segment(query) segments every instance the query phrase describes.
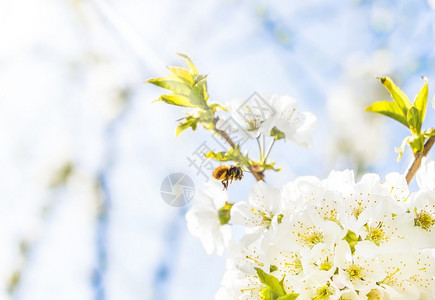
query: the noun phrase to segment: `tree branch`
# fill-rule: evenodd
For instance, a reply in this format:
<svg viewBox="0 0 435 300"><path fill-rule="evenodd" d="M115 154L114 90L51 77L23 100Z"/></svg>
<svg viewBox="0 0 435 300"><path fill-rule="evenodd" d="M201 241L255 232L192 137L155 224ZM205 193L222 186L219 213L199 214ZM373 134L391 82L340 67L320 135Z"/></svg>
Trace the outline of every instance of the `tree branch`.
<svg viewBox="0 0 435 300"><path fill-rule="evenodd" d="M422 158L426 156L428 154L435 142L435 136L431 136L426 142L425 144L422 152L414 154L414 160L410 167L409 168L406 175L406 180L408 184L410 183L416 172L419 168L420 167Z"/></svg>
<svg viewBox="0 0 435 300"><path fill-rule="evenodd" d="M217 116L213 121L214 127L215 132L223 137L228 143L232 148L236 148L237 145L234 142L228 134L223 130L218 129L216 126L216 124L219 119ZM257 181L264 181L264 172L262 171L255 171L252 165L247 165L248 170L251 172Z"/></svg>

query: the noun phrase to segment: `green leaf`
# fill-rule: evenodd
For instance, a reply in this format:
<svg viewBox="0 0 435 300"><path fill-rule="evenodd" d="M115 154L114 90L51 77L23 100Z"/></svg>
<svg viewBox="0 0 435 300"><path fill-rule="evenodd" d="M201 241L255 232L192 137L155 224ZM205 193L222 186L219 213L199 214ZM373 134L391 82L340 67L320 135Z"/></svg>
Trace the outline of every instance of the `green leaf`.
<svg viewBox="0 0 435 300"><path fill-rule="evenodd" d="M159 101L164 102L168 104L185 107L200 107L197 103L193 103L191 98L185 95L179 94L171 94L169 95L164 95L160 96L157 100L154 101Z"/></svg>
<svg viewBox="0 0 435 300"><path fill-rule="evenodd" d="M191 97L197 101L197 102L202 104L202 106L207 106L206 101L207 103L208 96L206 88L206 80L204 80L194 85L191 90L190 97Z"/></svg>
<svg viewBox="0 0 435 300"><path fill-rule="evenodd" d="M260 299L263 300L276 300L277 298L276 294L270 289L270 288L266 287L262 289L260 293Z"/></svg>
<svg viewBox="0 0 435 300"><path fill-rule="evenodd" d="M199 90L194 87L191 91L189 95L189 99L190 98L192 103L194 103L199 107L203 108L207 108L207 106L205 98L204 99Z"/></svg>
<svg viewBox="0 0 435 300"><path fill-rule="evenodd" d="M378 113L389 117L401 123L407 127L408 127L407 119L397 104L393 102L387 101L380 101L374 103L364 109L367 111Z"/></svg>
<svg viewBox="0 0 435 300"><path fill-rule="evenodd" d="M188 117L187 117L185 122L181 122L177 127L176 131L176 135L177 137L180 133L189 128L192 128L192 130L196 130L198 121L199 121L198 119L191 116L190 116Z"/></svg>
<svg viewBox="0 0 435 300"><path fill-rule="evenodd" d="M277 266L273 265L270 265L269 273L270 272L271 273L277 270L278 270Z"/></svg>
<svg viewBox="0 0 435 300"><path fill-rule="evenodd" d="M213 122L214 118L214 113L210 110L202 110L198 112L198 116L201 122Z"/></svg>
<svg viewBox="0 0 435 300"><path fill-rule="evenodd" d="M424 137L422 136L413 136L408 139L408 143L414 154L422 152L424 148Z"/></svg>
<svg viewBox="0 0 435 300"><path fill-rule="evenodd" d="M180 134L185 130L191 127L191 126L185 123L181 123L177 126L176 131L176 136L178 136Z"/></svg>
<svg viewBox="0 0 435 300"><path fill-rule="evenodd" d="M191 72L194 76L198 75L199 73L196 67L191 60L186 54L178 53L177 54L185 59Z"/></svg>
<svg viewBox="0 0 435 300"><path fill-rule="evenodd" d="M178 77L174 75L170 75L162 78L150 79L146 82L153 84L162 88L167 89L175 93L181 94L188 95L190 94L191 88L187 83Z"/></svg>
<svg viewBox="0 0 435 300"><path fill-rule="evenodd" d="M221 152L216 153L212 151L210 151L204 156L207 158L209 158L220 161L227 161L232 160L228 157L226 156L226 152L223 151Z"/></svg>
<svg viewBox="0 0 435 300"><path fill-rule="evenodd" d="M240 148L237 146L234 148L232 148L227 151L229 152L220 152L216 153L212 151L208 152L205 156L208 158L211 158L216 160L225 162L226 161L232 161L240 163L246 166L247 165L249 164L249 158L246 156L242 156L244 155L240 152Z"/></svg>
<svg viewBox="0 0 435 300"><path fill-rule="evenodd" d="M207 83L207 76L205 75L198 75L195 79L195 80L192 91L200 97L204 99L206 101L208 100Z"/></svg>
<svg viewBox="0 0 435 300"><path fill-rule="evenodd" d="M343 240L347 241L351 249L351 252L354 253L355 251L355 245L357 244L358 240L358 236L353 232L349 230L348 231L346 235L343 239Z"/></svg>
<svg viewBox="0 0 435 300"><path fill-rule="evenodd" d="M270 135L275 137L275 140L277 140L285 138L285 136L283 132L279 130L275 127L273 127L270 133Z"/></svg>
<svg viewBox="0 0 435 300"><path fill-rule="evenodd" d="M207 75L203 75L199 74L195 76L194 84L196 85L197 84L202 81L205 81L207 79Z"/></svg>
<svg viewBox="0 0 435 300"><path fill-rule="evenodd" d="M274 295L278 296L284 296L285 294L284 288L282 286L277 278L272 275L268 274L261 269L257 267L255 267L259 280L267 287L272 291Z"/></svg>
<svg viewBox="0 0 435 300"><path fill-rule="evenodd" d="M410 129L413 134L416 135L420 135L422 123L420 117L421 116L419 111L417 108L413 107L411 107L408 111L407 117L407 121Z"/></svg>
<svg viewBox="0 0 435 300"><path fill-rule="evenodd" d="M273 170L277 172L281 171L282 168L281 167L275 168L275 164L277 163L274 162L270 162L272 163L253 163L256 164L263 170Z"/></svg>
<svg viewBox="0 0 435 300"><path fill-rule="evenodd" d="M298 299L296 298L300 295L295 293L291 293L283 296L278 297L277 300L293 300Z"/></svg>
<svg viewBox="0 0 435 300"><path fill-rule="evenodd" d="M433 136L435 136L435 128L430 128L426 130L425 129L424 136L425 138L429 138Z"/></svg>
<svg viewBox="0 0 435 300"><path fill-rule="evenodd" d="M234 161L239 162L242 156L242 155L235 152L234 152L232 148L227 152L223 151L223 152L214 153L213 151L208 152L206 155L207 158L211 158L216 160L224 162L227 161Z"/></svg>
<svg viewBox="0 0 435 300"><path fill-rule="evenodd" d="M152 79L148 80L147 82L168 90L174 92L177 96L171 96L165 95L158 99L158 101L162 101L174 105L189 107L197 107L209 110L207 103L208 98L207 85L207 75L199 75L198 71L190 59L185 54L179 54L186 59L190 70L178 67L167 67L174 74L165 77Z"/></svg>
<svg viewBox="0 0 435 300"><path fill-rule="evenodd" d="M422 88L417 95L414 102L414 107L418 109L419 110L421 123L423 123L425 118L427 104L428 98L428 85L427 78L423 77L424 83L423 87Z"/></svg>
<svg viewBox="0 0 435 300"><path fill-rule="evenodd" d="M212 111L213 112L214 112L218 109L220 109L224 111L228 111L228 109L224 107L219 104L215 103L211 104L208 105Z"/></svg>
<svg viewBox="0 0 435 300"><path fill-rule="evenodd" d="M218 215L221 226L229 223L231 217L230 212L233 205L233 203L230 203L226 202L225 205L218 210Z"/></svg>
<svg viewBox="0 0 435 300"><path fill-rule="evenodd" d="M182 80L190 86L193 86L195 82L194 78L191 73L187 70L183 68L177 67L168 67L169 70L176 76L180 79Z"/></svg>
<svg viewBox="0 0 435 300"><path fill-rule="evenodd" d="M411 106L411 104L408 98L404 92L400 90L400 88L394 84L392 80L388 77L384 77L382 78L378 78L382 81L381 82L389 92L394 100L397 104L403 113L404 116L406 116L408 110Z"/></svg>

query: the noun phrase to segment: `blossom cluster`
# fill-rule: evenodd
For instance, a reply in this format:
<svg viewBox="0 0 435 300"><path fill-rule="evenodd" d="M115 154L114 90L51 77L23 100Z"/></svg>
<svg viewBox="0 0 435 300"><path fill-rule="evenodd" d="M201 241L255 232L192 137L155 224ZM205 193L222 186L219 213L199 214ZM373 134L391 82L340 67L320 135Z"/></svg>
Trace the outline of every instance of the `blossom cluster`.
<svg viewBox="0 0 435 300"><path fill-rule="evenodd" d="M247 139L252 139L257 138L260 134L277 137L282 134L279 138L283 138L287 141L291 141L303 147L310 147L312 135L316 127L317 119L313 113L309 112L301 112L298 108L298 101L293 97L286 95L275 95L277 94L267 95L254 94L259 98L255 106L250 105L246 99L235 99L230 103L228 108L229 114L225 116L217 122L217 128L225 130L229 118L231 118L244 130L239 133L244 135L240 138Z"/></svg>
<svg viewBox="0 0 435 300"><path fill-rule="evenodd" d="M430 249L435 247L435 161L426 160L417 174L418 191L410 192L404 176L397 173L388 174L383 182L377 174L366 174L357 182L352 171L334 171L324 180L312 176L300 177L286 185L280 190L260 181L252 187L247 201L228 203L227 193L216 187L199 194L194 205L186 215L188 228L192 234L200 239L208 254L216 250L219 255L227 248L227 269L222 280L222 285L216 295L217 299L433 299L435 292L435 261ZM237 241L233 241L231 236L234 225L243 225L245 234Z"/></svg>

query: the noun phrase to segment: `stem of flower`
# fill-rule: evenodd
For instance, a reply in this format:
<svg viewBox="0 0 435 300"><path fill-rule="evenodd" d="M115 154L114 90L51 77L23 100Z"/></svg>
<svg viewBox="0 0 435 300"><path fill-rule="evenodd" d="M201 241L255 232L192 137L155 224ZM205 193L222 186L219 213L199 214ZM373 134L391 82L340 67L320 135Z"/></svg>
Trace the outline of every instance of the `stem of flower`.
<svg viewBox="0 0 435 300"><path fill-rule="evenodd" d="M420 167L422 158L426 156L428 154L435 142L435 136L431 136L426 142L425 144L422 152L414 154L414 160L410 167L409 168L406 175L406 180L408 184L410 183L412 179L416 172L419 168Z"/></svg>
<svg viewBox="0 0 435 300"><path fill-rule="evenodd" d="M262 138L262 159L264 158L265 152L266 143L265 142L265 135L263 134L261 134Z"/></svg>
<svg viewBox="0 0 435 300"><path fill-rule="evenodd" d="M277 140L274 138L269 147L264 158L264 161L262 162L267 163L267 159L275 142Z"/></svg>
<svg viewBox="0 0 435 300"><path fill-rule="evenodd" d="M223 130L221 130L216 127L216 124L220 118L216 117L213 119L214 130L217 134L221 135L228 143L232 148L236 148L237 145L234 142L227 133ZM264 173L261 171L255 171L252 166L248 164L246 166L248 169L253 175L257 181L263 181L264 179Z"/></svg>
<svg viewBox="0 0 435 300"><path fill-rule="evenodd" d="M259 139L260 139L260 137L259 135L256 139L258 145L260 156L260 161L262 161L264 154L264 145L262 148L262 146Z"/></svg>

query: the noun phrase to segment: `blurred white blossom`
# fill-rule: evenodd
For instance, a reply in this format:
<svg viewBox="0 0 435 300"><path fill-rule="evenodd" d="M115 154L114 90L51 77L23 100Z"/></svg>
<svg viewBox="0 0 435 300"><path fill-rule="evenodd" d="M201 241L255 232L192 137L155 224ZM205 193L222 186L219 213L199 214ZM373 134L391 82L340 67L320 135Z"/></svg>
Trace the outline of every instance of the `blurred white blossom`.
<svg viewBox="0 0 435 300"><path fill-rule="evenodd" d="M381 99L386 95L378 81L375 77L383 75L390 71L390 57L388 52L379 50L370 56L359 54L350 55L343 64L344 72L344 80L330 89L327 100L327 106L329 114L335 124L332 133L327 142L330 156L334 162L340 157L347 166L351 165L352 167L362 169L366 168L376 162L383 154L387 145L385 137L385 129L383 120L374 114L370 114L364 111L364 108L376 100Z"/></svg>

